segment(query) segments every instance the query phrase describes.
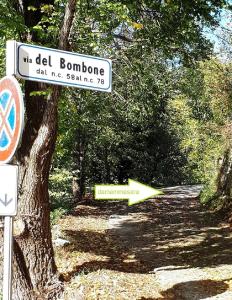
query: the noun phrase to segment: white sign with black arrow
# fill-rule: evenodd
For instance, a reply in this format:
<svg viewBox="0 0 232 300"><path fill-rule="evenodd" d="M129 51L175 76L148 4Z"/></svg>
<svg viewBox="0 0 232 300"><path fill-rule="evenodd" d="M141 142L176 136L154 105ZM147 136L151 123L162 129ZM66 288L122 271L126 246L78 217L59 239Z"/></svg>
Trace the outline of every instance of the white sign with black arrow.
<svg viewBox="0 0 232 300"><path fill-rule="evenodd" d="M1 165L0 168L0 216L15 216L17 212L17 178L18 168L17 166L9 165Z"/></svg>

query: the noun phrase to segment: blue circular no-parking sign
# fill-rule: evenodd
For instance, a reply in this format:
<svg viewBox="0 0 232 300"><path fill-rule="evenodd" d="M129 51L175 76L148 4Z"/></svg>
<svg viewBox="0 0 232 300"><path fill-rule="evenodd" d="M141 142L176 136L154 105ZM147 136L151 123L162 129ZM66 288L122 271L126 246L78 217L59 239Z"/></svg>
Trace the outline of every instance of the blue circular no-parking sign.
<svg viewBox="0 0 232 300"><path fill-rule="evenodd" d="M22 93L19 84L16 79L12 76L8 76L0 80L0 164L7 163L11 160L16 150L19 143L22 132L23 126L24 109Z"/></svg>

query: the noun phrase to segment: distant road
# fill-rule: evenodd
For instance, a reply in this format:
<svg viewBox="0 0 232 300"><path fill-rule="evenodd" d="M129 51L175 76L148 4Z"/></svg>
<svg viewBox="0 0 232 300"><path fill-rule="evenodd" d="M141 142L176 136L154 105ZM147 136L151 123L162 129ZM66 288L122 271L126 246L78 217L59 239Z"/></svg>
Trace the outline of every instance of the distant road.
<svg viewBox="0 0 232 300"><path fill-rule="evenodd" d="M203 187L203 185L184 185L180 186L176 186L163 188L161 189L164 193L166 195L158 196L162 198L164 197L169 199L176 198L180 198L178 199L185 198L194 198L198 197Z"/></svg>

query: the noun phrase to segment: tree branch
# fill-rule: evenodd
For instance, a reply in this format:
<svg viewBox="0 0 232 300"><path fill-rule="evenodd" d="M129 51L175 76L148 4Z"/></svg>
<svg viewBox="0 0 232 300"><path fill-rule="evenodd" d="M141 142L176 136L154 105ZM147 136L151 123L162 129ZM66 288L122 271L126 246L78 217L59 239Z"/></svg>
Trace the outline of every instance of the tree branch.
<svg viewBox="0 0 232 300"><path fill-rule="evenodd" d="M68 2L66 6L65 11L64 21L60 32L59 41L59 49L63 50L67 50L69 45L69 38L75 13L77 0L68 0Z"/></svg>
<svg viewBox="0 0 232 300"><path fill-rule="evenodd" d="M114 34L113 37L119 39L120 39L127 42L133 42L133 40L131 38L127 37L124 35L118 34Z"/></svg>

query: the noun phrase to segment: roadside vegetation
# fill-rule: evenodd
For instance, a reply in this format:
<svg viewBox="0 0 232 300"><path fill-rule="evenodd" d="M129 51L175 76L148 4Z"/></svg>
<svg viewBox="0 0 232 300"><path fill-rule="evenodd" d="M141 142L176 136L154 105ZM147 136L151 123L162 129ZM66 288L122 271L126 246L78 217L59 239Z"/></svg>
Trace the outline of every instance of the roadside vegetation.
<svg viewBox="0 0 232 300"><path fill-rule="evenodd" d="M24 95L26 115L25 127L21 143L13 162L20 167L19 193L20 203L17 219L24 225L22 236L15 238L15 257L22 260L14 262L15 278L13 289L14 300L58 299L63 293L65 280L70 280L75 273L82 275L104 268L107 260L114 268L118 263L109 253L120 252L121 273L130 267L135 271L138 266L140 273L146 264L137 265L139 261L125 250L114 249L111 236L104 226L110 215L101 215L98 209L107 209L93 200L93 189L95 184L124 184L130 178L158 188L177 185L204 185L198 201L213 212L222 212L219 222L231 216L232 159L231 136L232 117L231 60L231 0L192 1L174 0L157 1L71 0L36 0L14 1L4 0L0 2L0 22L0 75L5 76L5 43L10 39L68 51L111 59L113 66L113 93L105 93L20 80ZM55 251L56 262L53 251L51 229L65 231L76 222L74 232L67 234L72 241ZM89 299L110 299L110 289L106 289L108 294L101 296L101 288L88 289ZM102 220L99 225L88 218L88 214L95 210ZM91 258L85 258L83 246L86 242L95 253ZM81 65L76 64L68 65L71 77ZM147 220L154 214L154 208L148 205ZM141 299L160 296L141 292ZM178 299L167 294L174 292L167 290L162 299ZM91 260L102 261L91 269ZM81 276L91 286L91 273L89 278ZM154 281L145 283L144 291ZM99 249L102 240L106 249ZM120 291L116 291L117 297L113 299L120 299ZM90 244L96 242L97 246L92 249ZM107 271L100 279L108 278ZM86 218L79 218L81 213L86 214ZM65 265L70 259L73 266ZM57 272L56 263L63 277ZM75 241L83 237L83 243ZM124 299L134 297L126 294ZM68 61L63 61L63 66L67 66ZM219 54L214 49L221 49ZM92 225L96 230L89 230ZM91 295L94 289L95 297Z"/></svg>

